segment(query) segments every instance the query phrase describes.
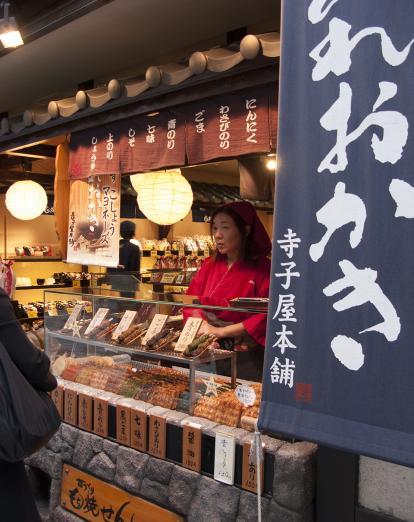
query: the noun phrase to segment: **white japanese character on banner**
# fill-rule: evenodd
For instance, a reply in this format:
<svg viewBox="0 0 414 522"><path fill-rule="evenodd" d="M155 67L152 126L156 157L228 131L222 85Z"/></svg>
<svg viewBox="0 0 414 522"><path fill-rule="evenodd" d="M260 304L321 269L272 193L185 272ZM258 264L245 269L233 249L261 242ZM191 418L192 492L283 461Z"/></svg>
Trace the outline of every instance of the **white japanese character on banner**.
<svg viewBox="0 0 414 522"><path fill-rule="evenodd" d="M393 179L389 187L389 191L397 206L396 208L395 217L402 217L410 219L414 219L414 187L408 183L402 180L398 179Z"/></svg>
<svg viewBox="0 0 414 522"><path fill-rule="evenodd" d="M278 303L276 311L272 319L277 319L281 322L297 322L297 319L295 317L295 305L294 307L295 295L293 294L279 294L278 299Z"/></svg>
<svg viewBox="0 0 414 522"><path fill-rule="evenodd" d="M323 20L330 10L339 0L331 0L329 4L325 8L325 4L330 0L312 0L308 8L308 18L311 23L314 24L318 23Z"/></svg>
<svg viewBox="0 0 414 522"><path fill-rule="evenodd" d="M339 97L321 118L320 123L323 128L328 131L337 131L336 143L319 165L318 172L322 172L326 169L333 173L345 170L348 164L347 149L348 145L356 140L371 126L377 126L382 128L382 139L374 132L372 136L371 145L376 160L385 163L395 164L401 157L408 138L408 122L406 117L397 111L376 111L383 103L393 98L397 94L398 88L394 82L379 82L380 93L373 107L373 112L362 121L357 128L348 134L348 123L351 115L352 95L352 90L349 84L341 81ZM336 163L332 162L336 158Z"/></svg>
<svg viewBox="0 0 414 522"><path fill-rule="evenodd" d="M276 240L282 250L284 250L288 258L291 259L294 253L294 249L299 247L300 242L301 244L301 239L296 236L298 235L291 230L293 229L288 228L287 233L283 235L284 239Z"/></svg>
<svg viewBox="0 0 414 522"><path fill-rule="evenodd" d="M270 369L271 371L270 375L272 383L280 383L292 388L294 384L294 375L295 363L288 358L286 358L284 363L280 362L278 357L275 357L274 361Z"/></svg>
<svg viewBox="0 0 414 522"><path fill-rule="evenodd" d="M378 272L370 268L358 269L349 260L343 260L338 263L344 275L345 276L330 284L323 289L323 293L327 296L332 296L350 287L354 289L346 296L333 304L333 308L337 311L343 311L370 302L378 311L384 320L383 322L365 329L358 333L363 333L371 331L376 331L383 334L388 341L394 341L398 339L400 333L401 327L400 319L392 303L385 295L380 286L376 282Z"/></svg>
<svg viewBox="0 0 414 522"><path fill-rule="evenodd" d="M316 216L317 221L326 227L326 231L319 242L311 245L309 249L309 253L312 260L316 262L322 257L326 246L334 232L349 223L355 223L355 227L350 233L350 237L349 242L352 248L356 248L362 240L363 232L367 214L365 205L362 199L354 194L344 192L346 187L344 182L338 182L334 191L334 195L322 208L317 211Z"/></svg>
<svg viewBox="0 0 414 522"><path fill-rule="evenodd" d="M364 365L365 356L362 349L362 345L353 339L344 335L338 335L331 341L331 349L337 359L348 369L353 371L357 371Z"/></svg>
<svg viewBox="0 0 414 522"><path fill-rule="evenodd" d="M392 66L399 66L405 61L410 51L413 40L400 52L396 49L384 28L380 27L368 27L355 34L351 39L349 35L352 26L343 20L335 17L329 21L329 30L328 35L308 54L316 63L312 71L312 80L317 81L322 80L331 72L337 76L339 76L349 71L352 63L351 54L354 49L363 39L373 35L380 35L382 55L385 61Z"/></svg>
<svg viewBox="0 0 414 522"><path fill-rule="evenodd" d="M292 277L300 277L300 273L298 272L292 272L292 270L296 267L296 263L294 262L288 262L284 263L280 263L281 267L285 267L285 272L279 273L275 273L275 277L280 278L286 278L285 284L284 282L280 285L286 290L290 288L291 280Z"/></svg>
<svg viewBox="0 0 414 522"><path fill-rule="evenodd" d="M274 345L272 346L275 347L280 348L282 354L284 354L286 349L289 348L294 349L297 347L293 343L289 338L289 337L293 336L293 331L287 330L286 324L282 324L282 330L275 333L278 337Z"/></svg>

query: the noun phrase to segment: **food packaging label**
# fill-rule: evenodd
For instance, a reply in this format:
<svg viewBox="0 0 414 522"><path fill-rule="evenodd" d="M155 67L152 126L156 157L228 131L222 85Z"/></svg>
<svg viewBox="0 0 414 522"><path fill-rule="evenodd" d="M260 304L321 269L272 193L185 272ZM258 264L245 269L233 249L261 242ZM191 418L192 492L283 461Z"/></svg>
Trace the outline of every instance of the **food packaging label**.
<svg viewBox="0 0 414 522"><path fill-rule="evenodd" d="M202 318L192 318L188 318L177 342L175 347L175 351L179 352L183 352L186 348L195 338L197 334L202 322Z"/></svg>
<svg viewBox="0 0 414 522"><path fill-rule="evenodd" d="M108 308L99 308L89 325L85 331L85 335L88 335L92 330L100 325L105 318L109 310Z"/></svg>
<svg viewBox="0 0 414 522"><path fill-rule="evenodd" d="M128 329L131 325L137 314L137 313L138 312L130 310L126 310L112 336L113 340L117 339L118 336Z"/></svg>
<svg viewBox="0 0 414 522"><path fill-rule="evenodd" d="M243 385L238 385L235 391L235 394L239 401L245 406L252 406L254 403L256 399L256 394L254 389L248 385L246 384L241 384Z"/></svg>
<svg viewBox="0 0 414 522"><path fill-rule="evenodd" d="M83 304L77 304L72 310L64 326L64 329L71 329L73 325L78 319L81 312L83 308ZM69 307L67 310L69 311Z"/></svg>
<svg viewBox="0 0 414 522"><path fill-rule="evenodd" d="M147 341L162 330L168 318L168 315L164 314L155 314L155 315L143 339L142 344L145 345Z"/></svg>

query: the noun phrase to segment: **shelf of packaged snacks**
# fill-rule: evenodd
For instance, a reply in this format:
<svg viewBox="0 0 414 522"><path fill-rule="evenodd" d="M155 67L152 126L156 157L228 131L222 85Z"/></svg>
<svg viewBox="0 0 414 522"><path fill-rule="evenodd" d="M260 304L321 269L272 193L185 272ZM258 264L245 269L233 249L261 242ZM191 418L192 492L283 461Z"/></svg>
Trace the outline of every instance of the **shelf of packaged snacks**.
<svg viewBox="0 0 414 522"><path fill-rule="evenodd" d="M65 261L67 260L63 260L61 257L39 256L18 256L16 257L10 257L6 260L10 260L14 262L56 262Z"/></svg>
<svg viewBox="0 0 414 522"><path fill-rule="evenodd" d="M156 268L152 268L150 269L146 269L144 273L143 271L141 275L145 275L145 272L154 273L159 272L194 272L198 270L198 268L185 268L187 269L179 268L162 268L158 269Z"/></svg>
<svg viewBox="0 0 414 522"><path fill-rule="evenodd" d="M176 256L195 256L205 258L203 257L208 257L205 252L200 250L198 251L164 251L156 250L158 251L143 250L142 252L142 256L144 257L171 256L169 255Z"/></svg>
<svg viewBox="0 0 414 522"><path fill-rule="evenodd" d="M19 286L15 288L16 292L18 290L22 290L43 289L52 289L67 288L73 285L69 284L54 284L52 285L39 285L23 286Z"/></svg>
<svg viewBox="0 0 414 522"><path fill-rule="evenodd" d="M189 283L172 283L154 282L148 281L147 284L158 285L176 287L188 287L189 285Z"/></svg>

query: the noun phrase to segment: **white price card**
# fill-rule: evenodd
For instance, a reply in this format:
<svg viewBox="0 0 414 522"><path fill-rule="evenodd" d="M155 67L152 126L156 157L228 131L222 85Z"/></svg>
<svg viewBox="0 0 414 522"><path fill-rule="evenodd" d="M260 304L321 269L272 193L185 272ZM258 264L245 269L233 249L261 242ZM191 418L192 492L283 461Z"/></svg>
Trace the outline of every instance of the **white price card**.
<svg viewBox="0 0 414 522"><path fill-rule="evenodd" d="M84 306L83 304L76 304L74 308L72 310L64 326L64 329L71 329L73 325L78 319L81 312Z"/></svg>
<svg viewBox="0 0 414 522"><path fill-rule="evenodd" d="M162 277L160 282L166 284L170 284L174 283L175 277L176 279L176 274L174 273L164 273Z"/></svg>
<svg viewBox="0 0 414 522"><path fill-rule="evenodd" d="M130 327L138 312L130 310L127 310L123 315L119 323L112 336L113 341L114 340L125 331Z"/></svg>
<svg viewBox="0 0 414 522"><path fill-rule="evenodd" d="M254 403L256 399L256 394L254 389L248 385L246 384L241 384L243 385L238 385L235 391L235 394L238 399L243 405L248 406L252 406Z"/></svg>
<svg viewBox="0 0 414 522"><path fill-rule="evenodd" d="M155 314L155 315L142 341L142 344L145 345L147 341L162 330L168 318L168 315L162 314Z"/></svg>
<svg viewBox="0 0 414 522"><path fill-rule="evenodd" d="M88 335L92 330L100 325L105 318L109 310L108 308L99 308L95 315L92 319L89 325L85 331L84 335Z"/></svg>
<svg viewBox="0 0 414 522"><path fill-rule="evenodd" d="M221 482L231 485L234 484L235 451L236 444L234 437L216 431L215 446L214 473L214 479Z"/></svg>
<svg viewBox="0 0 414 522"><path fill-rule="evenodd" d="M195 338L200 327L202 322L201 318L190 318L186 322L174 349L174 351L183 352L186 348Z"/></svg>

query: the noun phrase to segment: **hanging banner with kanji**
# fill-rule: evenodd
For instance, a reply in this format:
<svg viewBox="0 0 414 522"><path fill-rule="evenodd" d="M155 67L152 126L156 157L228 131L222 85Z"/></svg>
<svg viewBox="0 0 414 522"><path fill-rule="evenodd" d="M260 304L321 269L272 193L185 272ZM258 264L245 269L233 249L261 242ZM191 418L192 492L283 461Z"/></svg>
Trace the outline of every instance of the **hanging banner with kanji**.
<svg viewBox="0 0 414 522"><path fill-rule="evenodd" d="M117 267L119 260L119 235L120 213L120 175L113 175L91 176L86 179L78 180L72 180L70 188L69 219L67 262L74 263L112 267Z"/></svg>
<svg viewBox="0 0 414 522"><path fill-rule="evenodd" d="M258 86L233 94L218 96L197 102L186 107L186 147L189 164L195 164L218 158L236 157L242 155L270 151L270 125L271 119L269 111L270 95L269 88Z"/></svg>
<svg viewBox="0 0 414 522"><path fill-rule="evenodd" d="M128 118L106 125L73 133L70 140L69 175L70 179L85 179L89 176L105 174L128 174L201 163L220 158L232 158L244 155L270 152L275 146L277 127L277 98L276 91L268 85L263 86L259 85L230 94L224 94L174 108Z"/></svg>
<svg viewBox="0 0 414 522"><path fill-rule="evenodd" d="M150 115L143 115L118 122L121 128L120 139L120 172L129 174L174 166L181 166L185 164L185 122L183 118L171 111L166 110Z"/></svg>
<svg viewBox="0 0 414 522"><path fill-rule="evenodd" d="M85 130L72 134L69 146L69 176L73 179L84 179L89 176L105 174L116 174L120 172L119 157L119 151L120 127L116 124L112 124Z"/></svg>
<svg viewBox="0 0 414 522"><path fill-rule="evenodd" d="M278 157L271 293L264 371L263 398L259 422L261 429L403 464L414 466L414 348L414 269L414 140L411 126L414 112L414 31L413 27L414 5L411 0L401 0L395 4L390 0L285 0L283 4L281 68L279 99Z"/></svg>

